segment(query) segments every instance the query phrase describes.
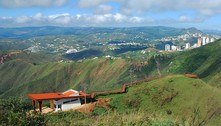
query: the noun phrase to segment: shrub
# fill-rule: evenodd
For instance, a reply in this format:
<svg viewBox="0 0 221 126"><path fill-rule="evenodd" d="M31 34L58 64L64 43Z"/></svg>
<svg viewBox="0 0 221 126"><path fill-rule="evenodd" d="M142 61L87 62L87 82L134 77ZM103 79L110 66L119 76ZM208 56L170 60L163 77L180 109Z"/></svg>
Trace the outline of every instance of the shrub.
<svg viewBox="0 0 221 126"><path fill-rule="evenodd" d="M0 125L15 125L19 126L21 125L30 126L37 125L35 126L41 125L41 126L46 124L45 120L43 115L40 114L36 115L27 114L27 110L28 111L30 110L26 108L28 108L31 106L28 104L23 103L23 101L19 98L13 97L11 98L5 99L1 99L0 102Z"/></svg>
<svg viewBox="0 0 221 126"><path fill-rule="evenodd" d="M92 113L94 115L102 115L106 114L108 110L106 108L100 107L95 107Z"/></svg>

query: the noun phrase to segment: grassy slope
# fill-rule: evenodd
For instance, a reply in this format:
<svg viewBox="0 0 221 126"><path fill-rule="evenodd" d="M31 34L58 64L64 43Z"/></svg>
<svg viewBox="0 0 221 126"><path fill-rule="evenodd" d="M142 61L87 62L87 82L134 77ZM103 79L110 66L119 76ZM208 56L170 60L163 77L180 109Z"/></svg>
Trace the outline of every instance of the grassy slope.
<svg viewBox="0 0 221 126"><path fill-rule="evenodd" d="M217 87L221 87L221 50L220 52L221 46L221 40L209 44L198 48L186 51L173 53L169 54L160 55L155 57L157 58L153 58L148 62L152 65L147 66L146 69L153 73L155 72L156 74L156 69L152 69L152 68L156 68L156 64L154 64L155 60L155 59L160 62L161 69L160 69L162 74L166 75L171 74L175 74L194 73L198 75L198 76L206 82L212 85Z"/></svg>
<svg viewBox="0 0 221 126"><path fill-rule="evenodd" d="M204 118L209 118L209 115L216 111L220 111L221 104L221 93L220 89L215 88L205 84L201 79L195 79L187 78L181 75L174 75L172 76L168 76L164 78L143 83L129 88L126 94L113 95L107 96L112 98L111 102L111 106L115 108L118 112L122 113L134 111L144 111L149 114L152 113L165 115L170 118L175 118L180 122L183 118L187 122L191 122L195 116L200 123ZM207 122L207 124L216 125L221 123L220 116L221 118L220 112L218 114L212 117L212 119ZM197 111L198 109L198 115L195 111Z"/></svg>
<svg viewBox="0 0 221 126"><path fill-rule="evenodd" d="M127 93L123 94L117 94L113 95L101 96L99 97L111 98L111 109L98 108L91 113L87 114L83 114L72 112L64 112L47 115L46 117L48 125L113 125L158 125L162 126L187 125L205 125L218 126L221 122L221 94L220 89L207 85L203 81L199 79L195 79L187 78L182 75L171 75L159 79L148 82L144 82L133 86L127 89Z"/></svg>
<svg viewBox="0 0 221 126"><path fill-rule="evenodd" d="M128 68L128 64L123 60L119 59L115 60L102 58L101 59L87 60L79 63L75 62L67 63L49 62L44 64L34 65L28 61L17 59L11 60L1 65L0 66L0 74L1 78L0 83L0 93L2 97L8 95L24 95L29 92L59 91L63 91L70 88L79 89L83 90L83 87L86 87L88 91L95 90L100 90L111 89L119 87L122 81L128 81L120 78L125 78Z"/></svg>

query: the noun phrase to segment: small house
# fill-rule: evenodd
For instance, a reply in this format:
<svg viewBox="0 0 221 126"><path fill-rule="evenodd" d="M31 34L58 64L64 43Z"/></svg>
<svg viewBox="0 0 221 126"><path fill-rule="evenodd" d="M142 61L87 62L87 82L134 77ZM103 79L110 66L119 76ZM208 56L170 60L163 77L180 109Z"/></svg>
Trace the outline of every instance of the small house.
<svg viewBox="0 0 221 126"><path fill-rule="evenodd" d="M73 98L64 99L54 100L55 110L56 111L61 110L66 111L64 110L69 110L75 107L77 107L81 105L81 102L80 98L76 97L75 99L75 97ZM75 96L79 96L79 92L75 90L69 89L71 90L68 90L62 93L62 94L70 97Z"/></svg>
<svg viewBox="0 0 221 126"><path fill-rule="evenodd" d="M71 89L61 93L59 92L48 93L44 93L28 94L28 98L32 100L32 104L33 104L34 111L36 111L36 102L40 103L39 104L39 111L42 112L42 102L45 101L50 101L50 108L54 110L55 111L64 111L72 109L79 106L83 103L85 104L86 103L86 99L89 98L90 100L91 96L90 94L87 94L81 91L78 91Z"/></svg>

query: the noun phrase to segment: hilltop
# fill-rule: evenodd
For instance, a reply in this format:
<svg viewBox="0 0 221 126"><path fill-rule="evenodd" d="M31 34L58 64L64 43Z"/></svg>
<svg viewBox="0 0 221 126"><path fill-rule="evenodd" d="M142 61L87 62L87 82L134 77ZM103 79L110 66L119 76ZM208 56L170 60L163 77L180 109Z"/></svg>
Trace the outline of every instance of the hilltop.
<svg viewBox="0 0 221 126"><path fill-rule="evenodd" d="M111 98L110 106L117 110L117 112L122 113L129 113L132 111L143 111L147 113L154 113L157 115L165 115L172 118L177 120L178 122L183 119L188 122L195 121L192 119L197 118L199 124L200 123L209 125L216 125L221 123L220 117L221 115L220 109L221 103L221 90L210 86L206 84L206 83L199 79L194 79L185 77L182 75L171 75L158 79L148 82L144 82L128 88L127 93L123 94L112 95L104 96L110 98Z"/></svg>
<svg viewBox="0 0 221 126"><path fill-rule="evenodd" d="M171 76L162 77L151 81L138 83L131 87L127 88L127 92L122 94L115 94L102 96L98 96L99 99L110 99L109 105L103 107L98 104L95 108L92 113L83 114L71 111L52 114L45 116L45 120L48 120L47 125L56 125L60 124L67 125L158 125L169 126L178 125L213 125L215 126L221 124L221 94L220 89L208 85L200 79L188 78L182 75L169 75Z"/></svg>

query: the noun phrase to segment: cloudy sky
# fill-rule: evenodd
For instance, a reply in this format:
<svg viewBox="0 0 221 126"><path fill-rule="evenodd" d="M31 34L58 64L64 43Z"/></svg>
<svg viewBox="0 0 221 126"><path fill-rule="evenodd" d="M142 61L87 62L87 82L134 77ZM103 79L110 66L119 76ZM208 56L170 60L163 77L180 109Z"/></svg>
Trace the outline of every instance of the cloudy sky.
<svg viewBox="0 0 221 126"><path fill-rule="evenodd" d="M216 29L221 30L221 0L0 0L0 27L10 27L33 26L87 26L110 27L117 27L140 26L157 26L155 25L178 27L196 27L200 29Z"/></svg>

